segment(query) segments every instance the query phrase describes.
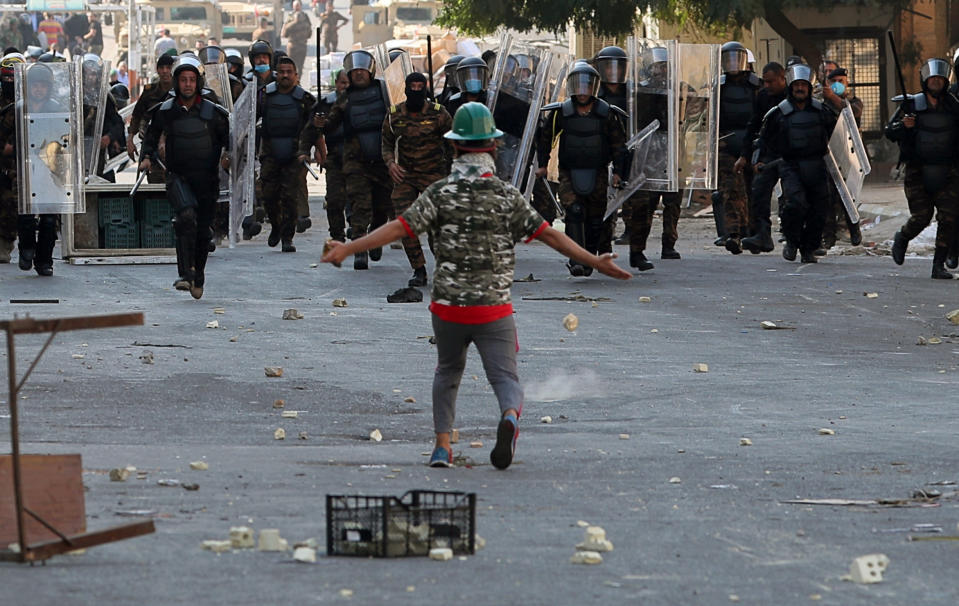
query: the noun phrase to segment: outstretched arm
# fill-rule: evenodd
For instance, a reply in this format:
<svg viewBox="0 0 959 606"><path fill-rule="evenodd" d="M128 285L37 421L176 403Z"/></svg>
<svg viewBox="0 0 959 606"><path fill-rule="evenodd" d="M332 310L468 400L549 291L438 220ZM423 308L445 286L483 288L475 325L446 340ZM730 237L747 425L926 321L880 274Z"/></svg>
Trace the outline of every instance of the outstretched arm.
<svg viewBox="0 0 959 606"><path fill-rule="evenodd" d="M613 253L605 253L601 255L594 255L588 252L563 233L550 227L546 227L538 236L539 239L558 252L578 262L592 267L604 274L617 279L625 280L632 277L631 273L619 267L613 260L618 256Z"/></svg>
<svg viewBox="0 0 959 606"><path fill-rule="evenodd" d="M347 243L343 243L335 241L328 241L328 251L321 257L321 262L340 264L347 256L375 248L384 246L398 240L407 235L406 229L399 220L394 219L378 228L367 235Z"/></svg>

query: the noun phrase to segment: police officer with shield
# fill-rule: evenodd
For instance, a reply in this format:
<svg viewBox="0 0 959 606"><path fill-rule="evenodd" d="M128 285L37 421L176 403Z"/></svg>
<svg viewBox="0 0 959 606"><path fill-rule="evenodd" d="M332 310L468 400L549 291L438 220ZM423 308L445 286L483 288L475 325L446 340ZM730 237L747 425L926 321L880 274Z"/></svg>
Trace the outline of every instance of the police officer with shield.
<svg viewBox="0 0 959 606"><path fill-rule="evenodd" d="M15 127L15 86L14 81L15 65L25 63L25 57L19 53L12 52L4 55L0 61L0 130L7 134L7 141L0 141L0 263L10 263L14 242L17 237L18 213L17 166Z"/></svg>
<svg viewBox="0 0 959 606"><path fill-rule="evenodd" d="M166 181L167 196L175 213L174 222L178 270L178 277L173 286L178 290L188 290L195 299L202 297L205 281L205 272L219 188L219 166L228 169L230 139L228 115L225 109L200 96L203 85L204 67L198 60L192 57L181 57L173 71L175 98L164 101L154 114L143 143L140 171L149 171L153 163L159 159L158 146L161 136L165 135Z"/></svg>
<svg viewBox="0 0 959 606"><path fill-rule="evenodd" d="M89 53L82 56L82 82L83 116L85 139L91 139L91 146L84 151L88 154L93 154L93 146L99 146L96 167L89 167L92 173L102 176L105 163L112 150L116 156L126 145L123 120L119 114L113 96L109 94L102 94L107 85L103 60L97 55ZM94 133L100 111L103 113L100 133Z"/></svg>
<svg viewBox="0 0 959 606"><path fill-rule="evenodd" d="M457 109L467 102L478 102L486 105L487 88L489 84L489 65L479 57L467 57L458 62L454 75L457 91L444 100L442 94L438 100L446 109L451 116L455 114Z"/></svg>
<svg viewBox="0 0 959 606"><path fill-rule="evenodd" d="M904 187L910 213L909 219L895 235L892 250L892 258L896 264L903 264L909 241L921 233L930 223L935 212L938 223L931 278L936 279L952 279L952 275L944 266L959 220L959 170L957 166L957 146L959 142L959 100L947 90L950 67L943 59L928 59L920 69L922 91L905 99L897 98L902 103L885 130L885 136L900 145L900 161L906 164Z"/></svg>
<svg viewBox="0 0 959 606"><path fill-rule="evenodd" d="M449 57L444 66L444 87L441 93L437 96L436 101L445 106L446 106L452 96L463 90L459 87L456 75L457 68L460 62L464 59L463 55L456 54Z"/></svg>
<svg viewBox="0 0 959 606"><path fill-rule="evenodd" d="M538 178L546 175L550 152L554 145L559 144L559 198L566 211L565 223L567 236L595 255L612 252L612 219L604 221L607 198L607 167L613 162L613 186L618 185L625 171L626 151L622 111L597 97L600 85L600 74L586 62L578 62L570 71L566 80L568 99L562 103L551 104L543 108L546 113L540 128L537 145ZM570 259L568 268L572 276L589 276L593 269Z"/></svg>
<svg viewBox="0 0 959 606"><path fill-rule="evenodd" d="M743 250L740 239L748 235L748 199L744 172L745 168L736 164L742 153L744 140L752 115L756 95L762 81L748 68L748 51L740 42L731 41L724 44L721 49L721 68L723 73L720 79L719 114L719 132L718 189L713 195L713 211L720 237L725 237L725 249L734 254L740 254Z"/></svg>
<svg viewBox="0 0 959 606"><path fill-rule="evenodd" d="M628 116L629 111L629 104L627 84L628 65L627 54L622 48L615 46L608 46L600 50L594 58L593 63L600 75L601 81L600 90L597 97L616 107ZM623 203L621 212L626 228L623 234L616 240L617 244L628 244L629 232L629 222L628 218L631 214L634 201L638 198L639 194L635 193ZM628 127L624 123L624 131L628 133Z"/></svg>
<svg viewBox="0 0 959 606"><path fill-rule="evenodd" d="M806 64L793 64L786 69L787 98L767 114L760 132L761 145L783 161L779 170L786 201L782 214L782 230L786 240L782 253L785 260L794 261L798 250L803 263L817 263L814 253L820 245L826 210L829 202L828 188L830 183L824 159L832 131L838 117L829 107L812 98L812 69Z"/></svg>
<svg viewBox="0 0 959 606"><path fill-rule="evenodd" d="M373 79L377 68L373 55L365 50L355 50L345 55L343 64L351 83L345 93L332 108L328 116L316 115L311 126L304 129L301 149L308 149L318 143L317 134L334 132L342 124L344 131L343 171L346 177L346 189L352 204L351 237L357 239L367 234L369 230L387 222L392 214L392 183L381 153L381 130L390 105L385 83ZM369 260L378 261L382 254L382 248L374 248L368 252L359 252L354 257L354 270L367 270Z"/></svg>

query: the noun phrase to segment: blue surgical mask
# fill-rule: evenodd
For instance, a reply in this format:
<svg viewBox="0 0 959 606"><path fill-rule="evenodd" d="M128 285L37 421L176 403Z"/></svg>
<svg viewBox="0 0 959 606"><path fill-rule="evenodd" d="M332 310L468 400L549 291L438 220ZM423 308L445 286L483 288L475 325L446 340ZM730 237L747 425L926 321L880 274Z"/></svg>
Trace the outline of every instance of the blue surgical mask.
<svg viewBox="0 0 959 606"><path fill-rule="evenodd" d="M257 73L261 73L261 74L266 72L269 71L270 67L268 64L259 64L254 67L254 69Z"/></svg>
<svg viewBox="0 0 959 606"><path fill-rule="evenodd" d="M830 87L835 94L841 96L845 92L846 88L842 82L836 81L831 84Z"/></svg>

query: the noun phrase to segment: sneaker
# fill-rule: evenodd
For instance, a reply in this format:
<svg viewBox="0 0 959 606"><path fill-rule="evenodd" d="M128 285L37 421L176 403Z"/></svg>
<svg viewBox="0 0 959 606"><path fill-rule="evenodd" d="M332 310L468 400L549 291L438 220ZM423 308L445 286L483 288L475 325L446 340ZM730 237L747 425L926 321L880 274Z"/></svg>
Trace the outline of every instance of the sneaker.
<svg viewBox="0 0 959 606"><path fill-rule="evenodd" d="M430 458L429 467L444 468L448 468L453 466L453 460L452 453L443 447L435 447Z"/></svg>
<svg viewBox="0 0 959 606"><path fill-rule="evenodd" d="M498 425L497 432L497 439L493 449L490 454L491 463L497 468L502 470L508 468L512 461L515 450L516 441L519 433L518 420L514 415L510 414L502 418Z"/></svg>

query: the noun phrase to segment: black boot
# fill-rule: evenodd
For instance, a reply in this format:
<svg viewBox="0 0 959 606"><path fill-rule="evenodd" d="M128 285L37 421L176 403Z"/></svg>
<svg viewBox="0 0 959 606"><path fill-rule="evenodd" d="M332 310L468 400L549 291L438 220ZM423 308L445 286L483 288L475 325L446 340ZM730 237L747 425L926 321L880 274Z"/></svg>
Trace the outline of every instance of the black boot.
<svg viewBox="0 0 959 606"><path fill-rule="evenodd" d="M296 222L296 233L303 233L312 226L312 219L308 216L304 216L298 218Z"/></svg>
<svg viewBox="0 0 959 606"><path fill-rule="evenodd" d="M725 244L725 249L735 255L740 255L743 251L743 247L740 239L737 234L730 234L727 238Z"/></svg>
<svg viewBox="0 0 959 606"><path fill-rule="evenodd" d="M206 247L206 238L202 239L198 238L195 212L191 209L186 209L174 218L174 227L176 235L175 243L178 269L178 277L174 284L174 289L187 291L192 288L195 275L195 264L197 257L197 245L199 240L201 248L208 254Z"/></svg>
<svg viewBox="0 0 959 606"><path fill-rule="evenodd" d="M40 215L38 223L36 254L34 258L34 267L38 275L43 276L53 276L53 252L57 238L57 224L58 218L54 215Z"/></svg>
<svg viewBox="0 0 959 606"><path fill-rule="evenodd" d="M366 251L354 254L354 270L368 270L368 255Z"/></svg>
<svg viewBox="0 0 959 606"><path fill-rule="evenodd" d="M909 240L903 235L901 231L897 231L894 237L894 242L891 251L892 258L897 265L902 265L903 263Z"/></svg>
<svg viewBox="0 0 959 606"><path fill-rule="evenodd" d="M17 219L18 233L19 267L22 271L28 271L33 267L33 263L36 253L36 234L37 226L36 217L29 215L19 215Z"/></svg>
<svg viewBox="0 0 959 606"><path fill-rule="evenodd" d="M774 250L774 244L768 228L752 236L742 239L741 244L743 248L754 254L758 254L761 252L770 252Z"/></svg>
<svg viewBox="0 0 959 606"><path fill-rule="evenodd" d="M376 262L380 261L382 257L382 247L377 247L369 250L369 260Z"/></svg>
<svg viewBox="0 0 959 606"><path fill-rule="evenodd" d="M194 261L194 275L192 283L189 289L191 296L195 299L201 299L205 283L205 269L209 254L209 250L203 246L204 242L209 240L205 237L201 237L197 243L195 260Z"/></svg>
<svg viewBox="0 0 959 606"><path fill-rule="evenodd" d="M414 269L412 276L408 282L408 287L425 287L428 282L427 273L425 267L419 267Z"/></svg>
<svg viewBox="0 0 959 606"><path fill-rule="evenodd" d="M571 275L575 277L584 277L586 267L572 260L567 261L567 267Z"/></svg>
<svg viewBox="0 0 959 606"><path fill-rule="evenodd" d="M296 247L294 246L292 238L282 238L282 252L289 253L296 252Z"/></svg>
<svg viewBox="0 0 959 606"><path fill-rule="evenodd" d="M782 253L782 257L788 261L795 261L797 254L797 247L789 242L785 242L783 248Z"/></svg>
<svg viewBox="0 0 959 606"><path fill-rule="evenodd" d="M854 246L859 246L862 242L862 234L860 226L857 222L854 224L849 224L848 226L850 237L851 244Z"/></svg>
<svg viewBox="0 0 959 606"><path fill-rule="evenodd" d="M281 229L278 223L271 223L271 231L268 238L268 247L276 247L280 243L281 239Z"/></svg>
<svg viewBox="0 0 959 606"><path fill-rule="evenodd" d="M953 275L945 269L944 264L946 258L948 254L948 247L936 247L934 255L931 277L934 279L953 279Z"/></svg>
<svg viewBox="0 0 959 606"><path fill-rule="evenodd" d="M950 269L956 269L959 265L959 241L954 240L949 248L945 264Z"/></svg>
<svg viewBox="0 0 959 606"><path fill-rule="evenodd" d="M647 259L643 251L631 251L629 257L629 265L641 271L645 271L653 269L654 265Z"/></svg>
<svg viewBox="0 0 959 606"><path fill-rule="evenodd" d="M815 251L800 250L801 259L801 263L805 264L812 263L817 263L818 259Z"/></svg>

